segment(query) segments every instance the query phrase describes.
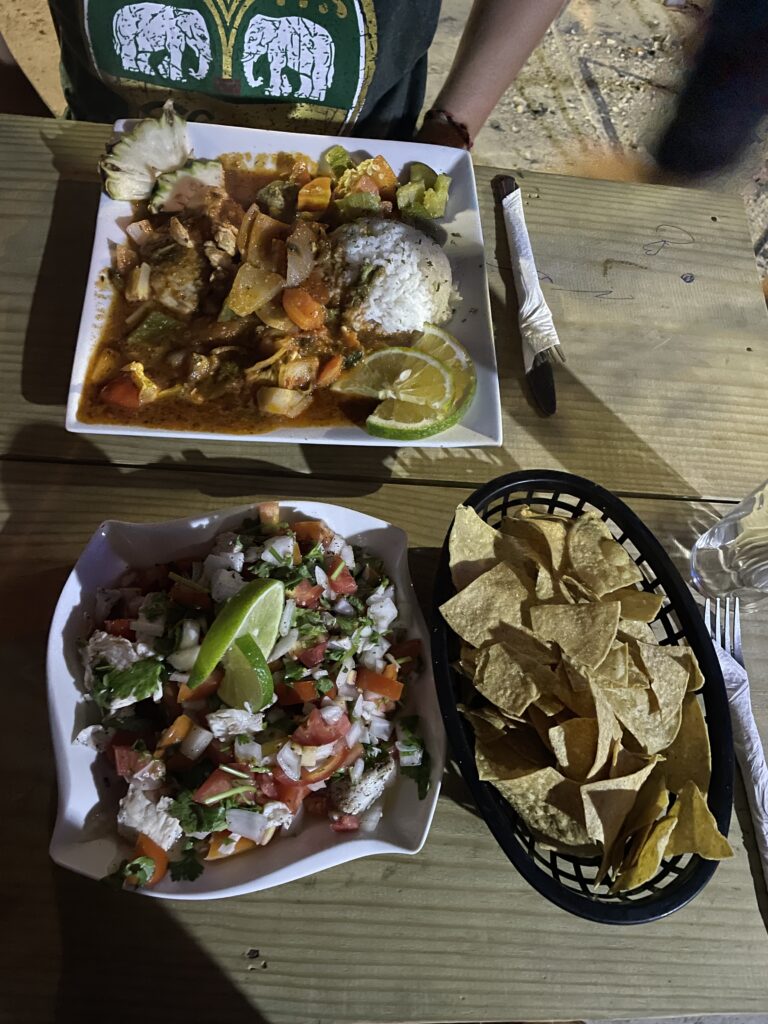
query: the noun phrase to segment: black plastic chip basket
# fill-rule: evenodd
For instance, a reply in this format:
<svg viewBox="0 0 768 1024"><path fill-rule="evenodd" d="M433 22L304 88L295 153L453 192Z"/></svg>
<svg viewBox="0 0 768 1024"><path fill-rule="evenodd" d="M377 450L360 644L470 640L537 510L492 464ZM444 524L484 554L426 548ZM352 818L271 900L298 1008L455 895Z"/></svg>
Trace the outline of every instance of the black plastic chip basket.
<svg viewBox="0 0 768 1024"><path fill-rule="evenodd" d="M703 889L718 865L693 854L664 859L656 876L644 886L632 891L610 895L607 883L593 887L600 858L585 859L554 851L535 838L509 804L491 784L479 780L475 762L473 729L456 708L461 677L452 667L459 657L460 641L443 619L438 608L455 593L449 566L448 540L446 536L435 581L432 635L432 659L442 714L456 762L487 825L509 859L530 885L558 907L586 919L606 924L636 924L657 920L681 908ZM539 511L575 517L588 510L597 511L643 573L642 588L663 596L664 602L652 628L661 645L688 643L698 660L705 681L700 694L712 751L712 773L707 802L722 834L727 835L733 803L733 750L727 694L715 652L691 593L658 541L630 508L605 489L581 477L554 471L530 471L501 476L479 489L465 502L494 527L513 506L526 504Z"/></svg>

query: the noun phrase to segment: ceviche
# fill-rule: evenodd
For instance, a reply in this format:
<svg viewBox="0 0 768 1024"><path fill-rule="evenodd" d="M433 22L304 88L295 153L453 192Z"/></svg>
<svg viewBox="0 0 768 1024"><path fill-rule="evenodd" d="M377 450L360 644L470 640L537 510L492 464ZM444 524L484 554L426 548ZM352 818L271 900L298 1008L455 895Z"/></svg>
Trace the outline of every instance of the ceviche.
<svg viewBox="0 0 768 1024"><path fill-rule="evenodd" d="M373 832L382 816L386 791L399 774L412 777L422 798L429 789L430 762L417 717L406 713L407 691L419 673L420 641L408 638L398 623L397 595L381 560L351 544L320 520L283 521L278 502L262 503L237 531L219 533L206 555L128 571L114 586L97 591L93 630L81 646L86 696L98 709L101 721L82 730L76 740L97 748L125 786L117 811L116 828L133 849L110 877L124 887L155 886L168 872L173 880L195 880L207 863L254 850L279 835L297 831L313 818L324 819L334 832Z"/></svg>
<svg viewBox="0 0 768 1024"><path fill-rule="evenodd" d="M394 437L432 434L464 413L475 389L471 358L455 339L429 339L431 331L450 320L457 297L448 256L430 234L432 223L445 212L450 179L421 163L411 164L403 182L381 154L356 162L340 144L329 149L321 164L299 154L276 154L268 164L237 153L211 160L193 159L187 142L186 125L168 104L159 119L144 120L114 146L101 163L107 194L134 203L134 215L114 249L109 278L115 296L86 380L79 416L89 422L125 422L165 428L260 432L285 424L365 423L373 433L394 432Z"/></svg>

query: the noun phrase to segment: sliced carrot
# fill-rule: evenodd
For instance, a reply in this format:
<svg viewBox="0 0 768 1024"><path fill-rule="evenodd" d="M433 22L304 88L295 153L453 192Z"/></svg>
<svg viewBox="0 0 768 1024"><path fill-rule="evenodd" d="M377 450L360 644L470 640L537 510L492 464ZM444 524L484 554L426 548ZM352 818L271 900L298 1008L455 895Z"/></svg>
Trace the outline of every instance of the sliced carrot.
<svg viewBox="0 0 768 1024"><path fill-rule="evenodd" d="M278 683L276 687L276 692L279 704L284 705L289 705L310 702L318 699L318 695L315 680L310 679L308 680L300 680L292 684Z"/></svg>
<svg viewBox="0 0 768 1024"><path fill-rule="evenodd" d="M232 856L246 851L255 848L256 844L251 840L241 837L233 844L229 841L231 837L231 833L227 832L217 832L212 834L209 850L205 857L205 860L214 860Z"/></svg>
<svg viewBox="0 0 768 1024"><path fill-rule="evenodd" d="M321 388L328 387L336 381L339 377L343 368L344 361L342 355L334 355L320 368L316 381L316 387Z"/></svg>
<svg viewBox="0 0 768 1024"><path fill-rule="evenodd" d="M165 876L168 866L168 857L165 851L147 835L139 832L134 852L134 858L149 857L154 863L155 867L152 875L146 883L147 887L155 886ZM137 880L129 877L125 880L130 884L136 884Z"/></svg>
<svg viewBox="0 0 768 1024"><path fill-rule="evenodd" d="M310 295L304 288L285 288L282 297L283 307L290 320L303 330L315 330L324 326L326 313L325 308Z"/></svg>
<svg viewBox="0 0 768 1024"><path fill-rule="evenodd" d="M291 528L295 535L301 549L307 551L311 550L315 545L320 544L324 547L332 540L333 534L329 527L323 522L319 520L308 520L291 523Z"/></svg>
<svg viewBox="0 0 768 1024"><path fill-rule="evenodd" d="M128 374L120 374L103 386L100 392L100 398L103 402L128 410L134 411L140 409L140 392L132 377Z"/></svg>
<svg viewBox="0 0 768 1024"><path fill-rule="evenodd" d="M381 156L376 156L367 163L368 173L375 183L383 199L390 200L394 199L396 190L399 183L397 177L388 162Z"/></svg>
<svg viewBox="0 0 768 1024"><path fill-rule="evenodd" d="M215 693L218 689L224 674L223 669L217 667L210 676L192 690L186 683L182 683L179 688L178 695L179 702L191 700L202 700Z"/></svg>
<svg viewBox="0 0 768 1024"><path fill-rule="evenodd" d="M395 701L399 700L403 691L403 684L396 679L391 678L384 674L377 673L364 667L358 667L356 675L355 684L360 690L373 692Z"/></svg>
<svg viewBox="0 0 768 1024"><path fill-rule="evenodd" d="M154 756L156 757L161 756L164 751L170 747L182 742L189 732L194 723L188 715L183 713L176 718L172 724L165 729L161 735L156 748Z"/></svg>
<svg viewBox="0 0 768 1024"><path fill-rule="evenodd" d="M397 679L398 670L398 666L389 662L386 666L383 672L383 675L391 679Z"/></svg>

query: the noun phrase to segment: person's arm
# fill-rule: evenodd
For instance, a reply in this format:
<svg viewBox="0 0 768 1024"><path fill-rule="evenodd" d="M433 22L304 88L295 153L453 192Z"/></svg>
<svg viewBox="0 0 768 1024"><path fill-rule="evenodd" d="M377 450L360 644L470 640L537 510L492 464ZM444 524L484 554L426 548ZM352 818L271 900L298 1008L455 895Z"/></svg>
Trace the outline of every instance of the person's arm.
<svg viewBox="0 0 768 1024"><path fill-rule="evenodd" d="M433 105L433 110L444 111L453 121L466 128L470 141L474 139L502 95L513 81L545 33L548 27L564 6L564 0L474 0L450 71ZM417 136L421 141L458 146L463 145L459 134L446 117L441 120L426 120Z"/></svg>
<svg viewBox="0 0 768 1024"><path fill-rule="evenodd" d="M20 114L42 116L50 116L50 110L41 99L20 68L16 63L2 35L0 35L0 113Z"/></svg>

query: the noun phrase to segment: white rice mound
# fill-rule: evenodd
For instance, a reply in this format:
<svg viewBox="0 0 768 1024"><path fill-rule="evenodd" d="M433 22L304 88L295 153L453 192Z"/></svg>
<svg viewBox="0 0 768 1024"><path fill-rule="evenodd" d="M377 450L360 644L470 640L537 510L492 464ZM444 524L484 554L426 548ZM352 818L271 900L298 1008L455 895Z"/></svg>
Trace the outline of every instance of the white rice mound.
<svg viewBox="0 0 768 1024"><path fill-rule="evenodd" d="M384 268L373 277L364 299L351 312L351 324L357 329L374 326L386 334L422 330L425 323L443 323L450 319L458 296L453 289L451 266L442 248L426 234L407 224L382 218L364 218L338 228L331 236L335 263L339 266L341 283L346 288L354 288L365 265Z"/></svg>

